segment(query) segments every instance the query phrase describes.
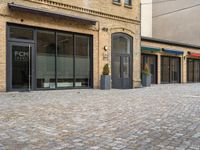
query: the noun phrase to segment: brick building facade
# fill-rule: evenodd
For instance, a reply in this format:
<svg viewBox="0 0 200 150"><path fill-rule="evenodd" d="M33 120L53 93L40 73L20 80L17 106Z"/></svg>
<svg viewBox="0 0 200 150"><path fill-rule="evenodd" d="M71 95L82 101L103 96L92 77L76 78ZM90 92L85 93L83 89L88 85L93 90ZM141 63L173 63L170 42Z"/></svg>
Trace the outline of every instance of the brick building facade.
<svg viewBox="0 0 200 150"><path fill-rule="evenodd" d="M4 0L0 2L0 83L0 91L22 90L27 89L33 90L40 89L75 88L98 88L100 83L100 78L103 67L106 63L110 64L113 88L131 88L140 86L140 60L141 56L140 49L140 0L129 1L121 0L122 1L102 0L95 1L91 0L75 0L71 1L61 0Z"/></svg>
<svg viewBox="0 0 200 150"><path fill-rule="evenodd" d="M189 44L158 39L146 37L142 37L141 51L142 59L141 64L142 62L142 70L147 63L151 71L152 77L152 83L157 84L161 84L161 83L165 84L182 83L196 83L200 82L200 46Z"/></svg>

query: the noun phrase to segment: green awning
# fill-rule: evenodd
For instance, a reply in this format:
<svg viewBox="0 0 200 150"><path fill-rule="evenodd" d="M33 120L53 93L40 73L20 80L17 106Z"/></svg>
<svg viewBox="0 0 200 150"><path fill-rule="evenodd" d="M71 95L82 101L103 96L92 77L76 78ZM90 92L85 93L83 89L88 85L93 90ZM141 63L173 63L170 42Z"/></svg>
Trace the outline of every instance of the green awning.
<svg viewBox="0 0 200 150"><path fill-rule="evenodd" d="M160 52L161 50L161 48L157 48L153 47L142 46L141 49L142 53L144 51L156 52Z"/></svg>

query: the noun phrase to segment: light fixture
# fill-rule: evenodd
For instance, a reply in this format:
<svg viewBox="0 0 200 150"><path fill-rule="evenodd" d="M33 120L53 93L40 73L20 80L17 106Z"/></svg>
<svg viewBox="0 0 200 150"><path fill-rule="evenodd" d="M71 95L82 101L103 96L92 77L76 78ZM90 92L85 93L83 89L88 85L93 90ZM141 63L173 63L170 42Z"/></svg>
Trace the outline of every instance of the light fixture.
<svg viewBox="0 0 200 150"><path fill-rule="evenodd" d="M108 49L108 47L106 46L104 46L104 50L107 51Z"/></svg>

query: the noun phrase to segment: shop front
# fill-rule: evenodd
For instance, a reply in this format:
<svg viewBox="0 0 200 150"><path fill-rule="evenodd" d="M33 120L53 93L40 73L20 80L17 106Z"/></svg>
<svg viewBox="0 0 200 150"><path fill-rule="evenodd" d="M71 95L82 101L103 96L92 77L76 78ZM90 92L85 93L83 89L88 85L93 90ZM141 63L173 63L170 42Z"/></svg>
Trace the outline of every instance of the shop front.
<svg viewBox="0 0 200 150"><path fill-rule="evenodd" d="M147 65L150 71L151 75L151 83L153 84L157 84L158 82L158 55L161 51L161 49L159 48L154 47L150 46L142 46L141 49L142 53L141 58L141 71L143 71L144 70L146 65Z"/></svg>
<svg viewBox="0 0 200 150"><path fill-rule="evenodd" d="M85 2L51 0L53 1L29 0L17 0L13 2L7 0L0 2L0 30L0 60L0 91L21 91L65 89L100 88L100 82L103 68L105 64L109 64L110 74L112 78L112 88L125 89L135 88L141 86L140 71L140 58L141 54L140 49L140 32L139 1L135 1L130 9L123 6L117 6L111 1L105 1L105 8L100 8L101 1L88 1L87 6ZM109 12L107 8L113 8Z"/></svg>
<svg viewBox="0 0 200 150"><path fill-rule="evenodd" d="M34 28L9 24L7 28L8 34L7 32L8 38L7 65L8 67L7 72L8 76L7 81L7 90L11 91L16 90L23 90L50 89L75 88L92 88L93 77L92 68L93 64L92 55L93 55L92 46L93 37L89 35L74 33L58 31L42 29L43 28Z"/></svg>
<svg viewBox="0 0 200 150"><path fill-rule="evenodd" d="M194 58L188 58L187 61L187 69L188 67L187 72L188 76L187 77L187 82L190 83L195 83L200 82L200 59Z"/></svg>
<svg viewBox="0 0 200 150"><path fill-rule="evenodd" d="M181 81L181 67L180 58L176 57L162 56L161 59L161 83L180 83Z"/></svg>
<svg viewBox="0 0 200 150"><path fill-rule="evenodd" d="M150 70L151 76L151 83L153 84L157 84L157 57L156 55L148 54L142 54L142 63L141 61L142 66L142 70L144 70L146 65L147 65Z"/></svg>

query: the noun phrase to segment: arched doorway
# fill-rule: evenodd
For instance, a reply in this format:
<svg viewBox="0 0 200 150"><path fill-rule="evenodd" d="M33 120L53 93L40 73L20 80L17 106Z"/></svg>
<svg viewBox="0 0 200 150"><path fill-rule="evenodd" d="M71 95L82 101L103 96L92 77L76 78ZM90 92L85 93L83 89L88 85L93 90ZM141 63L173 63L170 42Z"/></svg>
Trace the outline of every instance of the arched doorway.
<svg viewBox="0 0 200 150"><path fill-rule="evenodd" d="M133 64L133 60L132 56L133 50L133 41L132 37L126 34L122 33L116 33L112 34L112 58L111 56L112 61L111 65L112 71L112 88L123 89L128 89L132 88L132 84L133 72L132 68Z"/></svg>

